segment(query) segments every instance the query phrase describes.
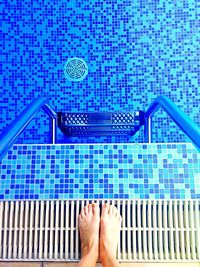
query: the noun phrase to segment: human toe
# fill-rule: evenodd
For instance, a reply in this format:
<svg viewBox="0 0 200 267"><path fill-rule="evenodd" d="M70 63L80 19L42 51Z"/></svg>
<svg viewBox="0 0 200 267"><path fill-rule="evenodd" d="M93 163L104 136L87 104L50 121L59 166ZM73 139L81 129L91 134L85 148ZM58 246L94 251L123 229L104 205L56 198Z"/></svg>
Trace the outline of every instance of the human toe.
<svg viewBox="0 0 200 267"><path fill-rule="evenodd" d="M92 211L94 215L95 216L99 216L99 206L95 203L93 203L92 206Z"/></svg>
<svg viewBox="0 0 200 267"><path fill-rule="evenodd" d="M109 212L109 204L108 203L104 203L102 207L102 216L104 216L108 214Z"/></svg>

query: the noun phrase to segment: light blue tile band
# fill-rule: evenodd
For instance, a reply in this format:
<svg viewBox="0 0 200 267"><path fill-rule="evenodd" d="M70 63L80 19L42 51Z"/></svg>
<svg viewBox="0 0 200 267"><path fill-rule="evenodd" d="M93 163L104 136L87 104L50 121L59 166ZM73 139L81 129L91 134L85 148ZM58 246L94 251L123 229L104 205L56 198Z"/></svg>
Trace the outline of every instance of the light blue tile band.
<svg viewBox="0 0 200 267"><path fill-rule="evenodd" d="M33 145L15 146L3 160L0 170L0 200L35 199L145 199L195 199L200 198L200 155L192 144L128 144L62 145Z"/></svg>

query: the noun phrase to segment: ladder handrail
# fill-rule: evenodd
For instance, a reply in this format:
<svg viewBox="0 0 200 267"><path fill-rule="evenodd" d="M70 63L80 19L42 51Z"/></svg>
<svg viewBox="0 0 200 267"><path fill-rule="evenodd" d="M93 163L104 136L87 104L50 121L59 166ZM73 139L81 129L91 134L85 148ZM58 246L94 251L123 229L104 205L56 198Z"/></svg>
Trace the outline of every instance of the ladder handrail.
<svg viewBox="0 0 200 267"><path fill-rule="evenodd" d="M51 143L55 144L56 140L56 123L57 113L50 107L46 98L42 97L38 97L29 104L20 114L13 122L6 127L0 135L0 161L3 157L12 146L16 140L26 127L41 109L50 117L51 127ZM152 142L152 118L155 113L161 106L165 111L180 128L191 140L194 144L200 151L200 128L193 122L189 116L188 116L181 110L168 98L164 96L158 96L153 102L148 109L144 114L145 133L145 142L150 143Z"/></svg>
<svg viewBox="0 0 200 267"><path fill-rule="evenodd" d="M4 129L0 135L0 160L2 159L15 142L16 140L26 127L36 115L40 110L42 110L50 117L51 127L52 128L50 132L52 132L51 140L51 144L56 142L56 121L57 115L55 111L50 107L46 98L42 97L38 97L31 102L11 123Z"/></svg>
<svg viewBox="0 0 200 267"><path fill-rule="evenodd" d="M152 118L155 112L156 112L161 106L164 110L179 127L191 140L196 147L200 150L200 127L192 121L190 117L187 115L173 103L170 99L165 96L158 96L153 102L145 113L144 115L145 127L145 142L150 143L152 142Z"/></svg>

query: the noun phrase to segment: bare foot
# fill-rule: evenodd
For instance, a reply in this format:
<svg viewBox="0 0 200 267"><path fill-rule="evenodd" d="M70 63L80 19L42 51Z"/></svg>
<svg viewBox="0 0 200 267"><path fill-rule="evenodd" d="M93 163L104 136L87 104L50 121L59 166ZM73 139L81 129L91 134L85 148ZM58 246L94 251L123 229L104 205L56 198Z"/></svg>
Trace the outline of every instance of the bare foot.
<svg viewBox="0 0 200 267"><path fill-rule="evenodd" d="M99 221L100 223L99 207L95 204L88 204L88 205L84 207L79 216L79 226L81 242L81 249L82 257L92 252L93 255L96 259L97 261L99 254Z"/></svg>
<svg viewBox="0 0 200 267"><path fill-rule="evenodd" d="M100 221L100 258L103 263L105 259L109 258L116 259L116 254L117 246L119 239L120 228L122 219L120 214L116 207L112 205L106 204L104 204L102 208L102 213Z"/></svg>

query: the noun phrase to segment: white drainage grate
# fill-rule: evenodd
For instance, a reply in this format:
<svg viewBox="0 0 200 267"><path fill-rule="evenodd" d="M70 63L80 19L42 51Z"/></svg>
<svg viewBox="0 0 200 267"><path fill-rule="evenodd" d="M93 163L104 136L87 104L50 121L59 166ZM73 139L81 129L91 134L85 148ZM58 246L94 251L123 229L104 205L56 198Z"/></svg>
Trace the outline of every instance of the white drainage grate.
<svg viewBox="0 0 200 267"><path fill-rule="evenodd" d="M200 261L200 200L116 200L108 202L117 206L123 218L121 230L120 241L118 247L117 256L120 261L159 261L163 262L186 261ZM22 260L39 261L77 261L80 257L80 246L77 220L80 210L90 201L57 201L22 201L0 202L0 261ZM100 205L105 201L97 201Z"/></svg>
<svg viewBox="0 0 200 267"><path fill-rule="evenodd" d="M71 58L65 63L64 70L65 76L68 80L78 82L76 81L81 81L87 76L88 72L88 68L86 63L83 59L79 58Z"/></svg>

